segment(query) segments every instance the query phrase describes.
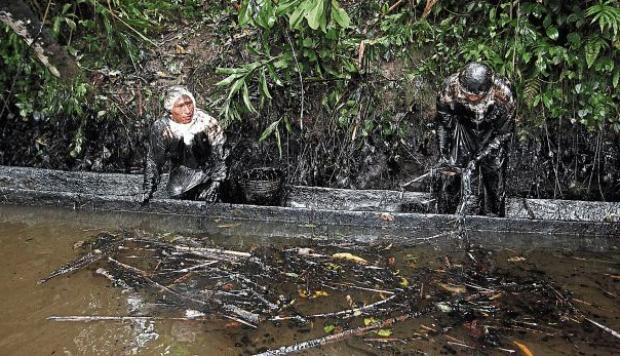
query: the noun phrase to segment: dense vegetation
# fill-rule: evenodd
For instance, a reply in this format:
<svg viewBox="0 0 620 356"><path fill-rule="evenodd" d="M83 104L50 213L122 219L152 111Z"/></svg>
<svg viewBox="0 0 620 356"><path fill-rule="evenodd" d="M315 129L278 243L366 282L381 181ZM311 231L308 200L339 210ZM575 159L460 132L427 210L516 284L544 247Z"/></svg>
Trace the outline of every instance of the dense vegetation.
<svg viewBox="0 0 620 356"><path fill-rule="evenodd" d="M192 72L179 77L203 98L203 103L253 147L260 141L259 149L239 150L239 160L278 161L287 168L290 181L311 184L363 187L391 187L403 175L423 171L432 159L432 123L435 91L443 79L467 61L482 60L512 81L519 100L519 141L540 156L538 177L531 177L525 191L563 196L568 190L605 199L605 192L620 192L617 169L620 128L620 65L620 2L616 0L569 2L558 0L471 1L403 0L378 1L292 0L193 1L82 0L49 2L34 0L29 3L57 39L81 64L81 74L69 81L53 76L30 52L29 46L7 27L1 27L0 53L3 127L17 128L6 121L22 121L22 128L49 123L44 127L62 126L69 135L64 153L83 163L89 141L88 128L109 127L110 140L118 139L118 131L127 131L128 149L112 154L118 162L130 155L140 156L142 145L140 131L161 112L158 97L161 89L143 74L147 64L176 32L187 34L183 29L201 29L218 55L196 65ZM141 105L126 105L117 87L99 79L103 72L108 80L115 75L137 78L131 95L140 97ZM44 156L55 141L53 137L36 143L30 154ZM126 170L140 165L133 160L112 167ZM2 163L12 162L3 151ZM34 160L37 165L53 164Z"/></svg>

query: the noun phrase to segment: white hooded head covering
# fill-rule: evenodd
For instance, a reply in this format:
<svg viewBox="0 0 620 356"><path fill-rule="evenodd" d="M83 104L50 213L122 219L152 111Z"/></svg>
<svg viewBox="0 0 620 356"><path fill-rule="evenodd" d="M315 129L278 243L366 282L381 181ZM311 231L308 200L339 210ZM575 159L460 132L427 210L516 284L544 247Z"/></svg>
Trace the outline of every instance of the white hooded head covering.
<svg viewBox="0 0 620 356"><path fill-rule="evenodd" d="M169 87L166 91L164 101L164 109L171 113L172 108L177 100L183 96L187 96L191 99L194 106L194 114L191 122L187 124L181 124L174 121L170 118L168 123L173 135L182 139L186 145L190 145L192 142L195 134L201 131L204 127L196 124L197 118L199 114L199 111L196 107L196 102L193 94L183 86L177 85Z"/></svg>
<svg viewBox="0 0 620 356"><path fill-rule="evenodd" d="M190 91L186 87L177 85L167 88L164 99L164 109L170 112L176 101L183 96L188 96L192 101L195 108L196 106L196 102L194 97Z"/></svg>

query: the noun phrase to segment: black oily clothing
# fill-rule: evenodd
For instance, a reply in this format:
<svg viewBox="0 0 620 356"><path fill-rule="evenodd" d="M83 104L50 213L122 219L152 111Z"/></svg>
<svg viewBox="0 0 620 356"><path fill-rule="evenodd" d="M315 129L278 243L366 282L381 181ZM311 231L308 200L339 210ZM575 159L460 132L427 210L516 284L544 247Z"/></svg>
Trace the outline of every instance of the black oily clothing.
<svg viewBox="0 0 620 356"><path fill-rule="evenodd" d="M151 128L147 153L144 180L144 190L150 197L154 193L161 179L162 170L166 162L170 162L170 175L167 187L168 196L179 199L195 199L211 182L222 181L226 176L225 158L223 146L225 139L223 132L217 121L199 110L194 120L200 120L193 125L199 125L193 131L190 142L173 130L171 121L167 116L156 121Z"/></svg>
<svg viewBox="0 0 620 356"><path fill-rule="evenodd" d="M472 161L476 163L477 169L472 173L469 187L461 187L461 175L451 176L439 175L439 183L434 186L440 192L440 209L444 212L453 213L462 189L471 189L471 198L466 202L466 213L479 214L483 213L501 215L504 209L506 172L508 160L508 143L513 133L515 105L514 95L508 81L502 78L494 78L493 85L484 98L473 104L467 100L458 80L458 73L447 78L437 100L437 129L440 153L443 160L463 169Z"/></svg>

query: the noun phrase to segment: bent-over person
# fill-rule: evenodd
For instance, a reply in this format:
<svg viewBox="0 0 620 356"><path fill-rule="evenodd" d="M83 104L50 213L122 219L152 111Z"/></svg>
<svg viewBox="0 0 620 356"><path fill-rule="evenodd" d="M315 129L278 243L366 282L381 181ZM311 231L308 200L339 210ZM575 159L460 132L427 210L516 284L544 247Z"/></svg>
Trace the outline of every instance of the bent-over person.
<svg viewBox="0 0 620 356"><path fill-rule="evenodd" d="M226 140L224 132L216 119L196 107L194 96L185 88L181 86L172 86L165 92L164 107L168 114L153 123L150 130L143 186L144 192L143 203L147 203L152 197L160 182L163 168L166 163L170 161L170 176L167 186L168 196L175 199L197 199L213 202L217 200L221 182L226 178L226 153L224 147Z"/></svg>
<svg viewBox="0 0 620 356"><path fill-rule="evenodd" d="M508 145L514 129L515 98L509 81L493 73L491 69L484 64L473 62L468 64L459 72L452 75L445 80L437 99L437 127L440 155L439 167L448 170L439 175L441 197L460 196L460 204L456 209L456 213L499 215L504 214L506 174L508 159ZM455 207L447 203L449 211Z"/></svg>

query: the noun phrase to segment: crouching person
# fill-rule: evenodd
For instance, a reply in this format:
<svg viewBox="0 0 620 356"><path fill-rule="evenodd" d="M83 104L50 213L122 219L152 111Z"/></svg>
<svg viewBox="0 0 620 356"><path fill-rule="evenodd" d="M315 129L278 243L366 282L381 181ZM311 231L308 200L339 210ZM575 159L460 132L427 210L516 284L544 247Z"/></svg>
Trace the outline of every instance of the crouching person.
<svg viewBox="0 0 620 356"><path fill-rule="evenodd" d="M496 215L504 215L506 175L509 144L514 128L514 120L516 103L510 83L505 79L493 73L491 69L484 64L473 62L468 64L459 72L447 78L437 100L437 129L441 157L438 166L454 174L441 174L441 191L444 196L461 195L461 202L457 209L457 213Z"/></svg>
<svg viewBox="0 0 620 356"><path fill-rule="evenodd" d="M196 107L196 103L192 94L185 88L181 86L172 86L165 92L164 107L168 114L153 123L150 132L144 173L143 196L143 204L148 203L159 185L163 168L166 163L170 161L170 177L167 186L168 196L174 199L203 200L210 202L218 201L220 183L226 178L226 155L224 144L226 140L224 132L217 120Z"/></svg>

